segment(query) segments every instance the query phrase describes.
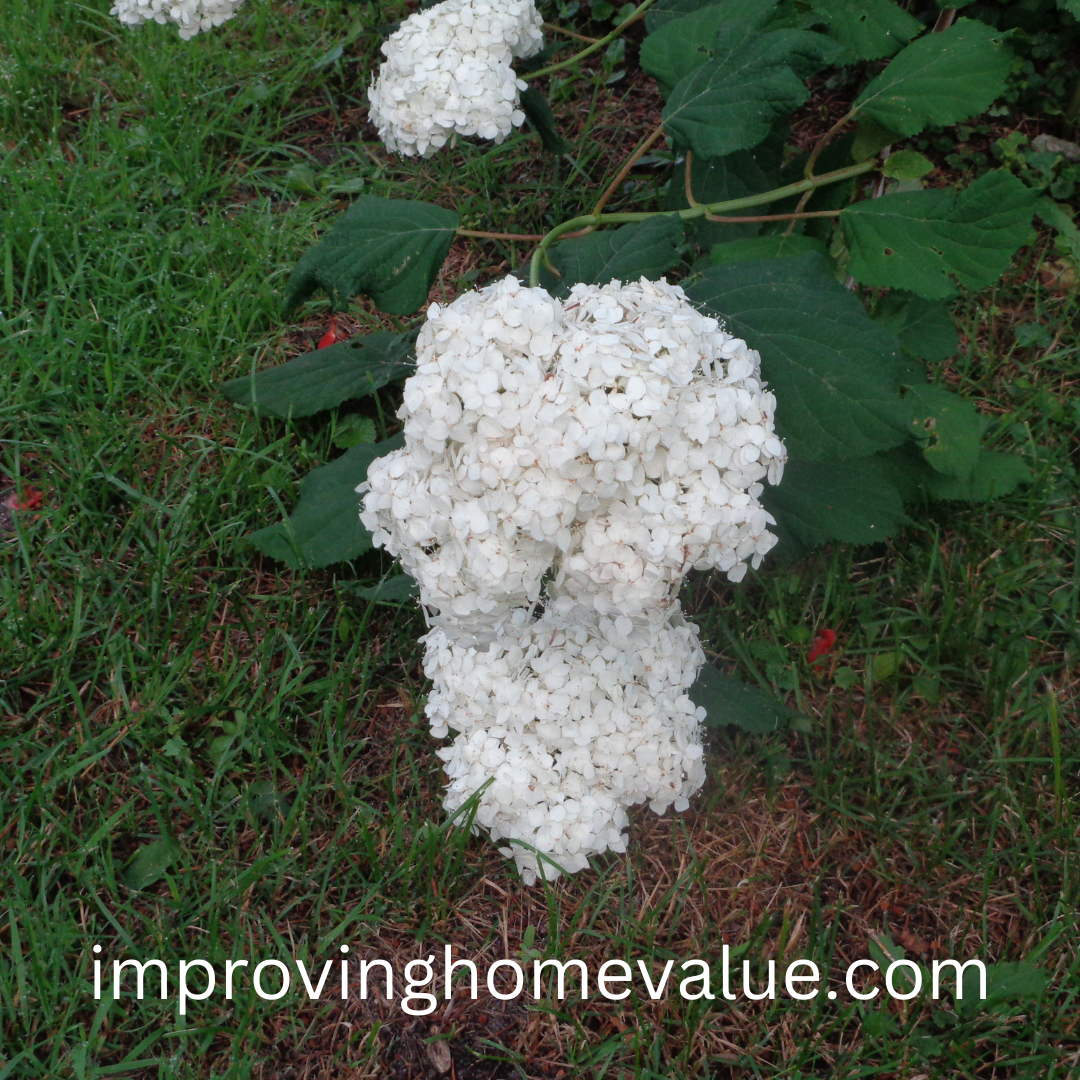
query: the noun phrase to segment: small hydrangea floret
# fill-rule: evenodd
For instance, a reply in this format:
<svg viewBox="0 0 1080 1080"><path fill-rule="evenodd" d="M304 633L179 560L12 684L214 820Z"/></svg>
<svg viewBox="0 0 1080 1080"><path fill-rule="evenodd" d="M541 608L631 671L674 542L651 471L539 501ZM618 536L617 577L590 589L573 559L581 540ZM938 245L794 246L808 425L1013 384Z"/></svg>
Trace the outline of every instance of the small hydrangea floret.
<svg viewBox="0 0 1080 1080"><path fill-rule="evenodd" d="M173 23L179 27L179 36L186 41L199 33L221 25L232 17L244 0L117 0L109 12L125 24L134 27L153 21L160 24Z"/></svg>
<svg viewBox="0 0 1080 1080"><path fill-rule="evenodd" d="M683 809L704 780L700 722L704 716L687 695L703 661L695 627L684 620L676 595L689 569L719 568L736 582L776 544L760 500L764 481L779 483L787 453L774 432L775 399L761 381L759 355L690 305L681 289L661 281L575 286L564 302L510 278L441 307L432 304L418 340L418 365L403 394L405 447L372 463L366 484L362 521L416 580L430 621L424 670L434 685L426 711L435 737L456 737L440 752L449 781L445 806L455 810L489 778L475 819L533 881L543 853L547 877L584 868L591 853L625 850L626 807L647 801L654 810Z"/></svg>
<svg viewBox="0 0 1080 1080"><path fill-rule="evenodd" d="M369 90L370 118L389 150L408 156L430 156L456 135L475 136L500 143L526 119L520 105L520 93L527 85L516 77L511 60L531 56L542 48L541 18L532 0L446 0L410 16L381 47L386 59Z"/></svg>

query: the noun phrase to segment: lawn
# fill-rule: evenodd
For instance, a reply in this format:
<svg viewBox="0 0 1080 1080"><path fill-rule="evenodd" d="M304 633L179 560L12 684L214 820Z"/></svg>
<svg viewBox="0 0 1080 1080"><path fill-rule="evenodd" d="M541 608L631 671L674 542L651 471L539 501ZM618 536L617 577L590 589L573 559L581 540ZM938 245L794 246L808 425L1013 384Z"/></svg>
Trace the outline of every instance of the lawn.
<svg viewBox="0 0 1080 1080"><path fill-rule="evenodd" d="M714 575L692 577L683 600L715 662L785 698L800 715L791 728L755 737L721 724L709 727L709 782L684 814L635 810L628 856L605 855L580 874L526 889L495 847L441 810L442 771L424 718L419 609L375 603L357 594L393 565L378 551L322 571L288 570L244 541L295 505L299 478L336 455L362 417L389 435L401 390L390 386L330 422L270 420L221 397L223 381L310 350L329 325L325 299L284 321L281 301L290 268L355 192L416 197L458 208L464 227L484 231L543 232L604 190L659 104L633 64L623 79L555 77L546 87L573 154L547 157L526 127L501 147L471 142L415 165L389 157L366 125L364 93L381 33L406 5L253 1L227 26L185 44L170 26L128 31L108 16L109 0L4 0L0 19L0 500L0 586L0 1079L107 1077L313 1080L376 1077L1080 1078L1078 794L1080 790L1080 299L1046 233L1035 235L997 286L955 304L962 347L933 376L977 401L995 446L1024 455L1032 483L988 504L941 503L890 541L866 548L828 546L797 562L772 561L737 587ZM990 1000L721 999L626 998L455 996L420 1018L378 993L261 999L248 989L179 1006L175 996L94 994L94 961L161 958L173 979L181 960L296 958L315 970L345 955L404 964L445 950L478 962L580 957L588 963L717 959L724 943L760 984L767 961L815 960L842 992L844 966L858 958L981 959L992 974ZM457 241L432 297L443 300L523 266L529 246L468 237ZM363 300L338 321L351 332L393 325ZM620 189L620 209L652 205L646 180ZM814 636L827 627L838 639L820 664L807 659ZM801 116L808 129L829 119L828 87ZM998 129L1052 130L1037 117L995 118Z"/></svg>

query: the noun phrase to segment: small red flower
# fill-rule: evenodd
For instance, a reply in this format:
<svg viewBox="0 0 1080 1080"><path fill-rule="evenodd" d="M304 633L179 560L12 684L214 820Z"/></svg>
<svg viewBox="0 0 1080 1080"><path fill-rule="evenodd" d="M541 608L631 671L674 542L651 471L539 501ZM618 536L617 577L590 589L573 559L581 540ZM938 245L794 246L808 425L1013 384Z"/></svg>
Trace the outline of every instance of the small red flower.
<svg viewBox="0 0 1080 1080"><path fill-rule="evenodd" d="M815 635L811 651L808 656L809 662L813 663L817 662L832 650L836 642L836 632L830 629L823 629Z"/></svg>
<svg viewBox="0 0 1080 1080"><path fill-rule="evenodd" d="M331 316L329 328L320 340L317 346L318 349L323 349L348 338L348 334L339 332L336 322L336 318Z"/></svg>
<svg viewBox="0 0 1080 1080"><path fill-rule="evenodd" d="M26 511L40 509L43 504L43 492L33 487L24 487L19 495L14 491L3 501L3 505L10 509Z"/></svg>

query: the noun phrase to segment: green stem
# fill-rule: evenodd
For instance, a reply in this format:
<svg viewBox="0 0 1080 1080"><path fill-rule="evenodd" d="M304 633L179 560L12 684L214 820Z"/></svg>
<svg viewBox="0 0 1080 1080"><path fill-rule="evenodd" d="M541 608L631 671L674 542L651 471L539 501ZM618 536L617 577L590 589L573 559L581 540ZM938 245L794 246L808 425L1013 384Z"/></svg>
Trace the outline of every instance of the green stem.
<svg viewBox="0 0 1080 1080"><path fill-rule="evenodd" d="M583 59L603 48L615 39L629 26L640 19L657 0L643 0L631 15L611 32L575 55L565 60L531 72L518 76L526 80L532 80L572 66Z"/></svg>
<svg viewBox="0 0 1080 1080"><path fill-rule="evenodd" d="M583 229L594 229L604 225L640 222L656 216L677 217L684 221L694 220L709 214L722 214L728 211L763 205L825 185L843 181L870 171L877 167L876 160L871 160L803 180L761 194L710 204L700 204L680 210L669 211L598 213L583 215L561 223L546 234L533 254L530 269L530 287L539 286L540 270L547 257L549 247L567 233Z"/></svg>

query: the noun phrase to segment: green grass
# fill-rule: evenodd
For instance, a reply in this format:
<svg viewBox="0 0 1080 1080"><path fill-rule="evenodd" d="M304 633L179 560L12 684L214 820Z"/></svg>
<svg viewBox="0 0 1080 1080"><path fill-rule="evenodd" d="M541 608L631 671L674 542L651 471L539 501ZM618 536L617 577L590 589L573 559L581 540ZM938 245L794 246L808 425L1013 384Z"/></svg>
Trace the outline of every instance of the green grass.
<svg viewBox="0 0 1080 1080"><path fill-rule="evenodd" d="M185 45L166 27L124 33L94 4L9 0L0 10L0 479L43 490L41 510L17 513L0 551L0 1078L424 1076L431 1038L448 1038L458 1076L733 1077L1077 1077L1078 702L1080 303L1042 289L1034 273L1045 249L1029 249L1012 280L958 310L970 344L934 375L974 396L996 420L995 438L1027 455L1036 480L1019 494L986 507L942 506L891 544L864 551L828 550L734 588L711 577L692 582L686 600L707 644L743 674L786 692L808 719L801 731L761 738L715 729L710 783L684 816L635 812L631 850L548 890L525 890L494 848L440 811L441 772L422 718L419 614L359 601L341 583L387 569L378 555L340 573L291 573L253 554L242 539L292 505L298 477L335 453L320 423L273 424L223 402L219 383L298 348L320 330L325 308L311 304L307 326L283 327L279 299L290 265L340 204L332 186L360 176L374 193L409 191L459 206L465 226L528 232L576 213L617 169L618 110L636 107L636 89L554 93L563 121L581 120L575 162L594 184L562 190L570 163L536 160L532 135L403 166L358 139L374 24L395 14L366 6L274 7L257 0L226 29ZM876 948L874 934L919 956L1037 962L1049 980L1041 997L958 1011L934 1003L772 1002L462 1002L418 1023L383 1003L212 998L179 1017L175 1000L92 999L92 944L112 958L212 959L296 956L317 967L349 943L354 955L409 960L451 943L476 961L528 955L665 960L715 955L725 939L750 959L810 957L834 972ZM496 243L462 249L446 288L519 266L528 251ZM837 629L838 652L814 669L804 659L814 630ZM1051 346L1015 345L1013 324L1037 321L1051 329ZM290 189L288 174L306 164L325 185L312 197ZM341 60L318 64L355 18L363 31Z"/></svg>

